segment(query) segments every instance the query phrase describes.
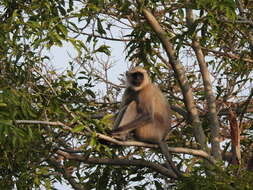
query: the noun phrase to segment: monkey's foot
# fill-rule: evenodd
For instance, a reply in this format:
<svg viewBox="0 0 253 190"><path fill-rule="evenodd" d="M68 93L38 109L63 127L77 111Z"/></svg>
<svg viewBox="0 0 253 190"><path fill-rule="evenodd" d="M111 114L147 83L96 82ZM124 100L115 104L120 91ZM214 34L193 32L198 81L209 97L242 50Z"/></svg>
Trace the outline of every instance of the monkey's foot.
<svg viewBox="0 0 253 190"><path fill-rule="evenodd" d="M123 133L119 130L114 130L111 132L111 136L116 139L118 140L125 141L127 140L128 134L127 133Z"/></svg>

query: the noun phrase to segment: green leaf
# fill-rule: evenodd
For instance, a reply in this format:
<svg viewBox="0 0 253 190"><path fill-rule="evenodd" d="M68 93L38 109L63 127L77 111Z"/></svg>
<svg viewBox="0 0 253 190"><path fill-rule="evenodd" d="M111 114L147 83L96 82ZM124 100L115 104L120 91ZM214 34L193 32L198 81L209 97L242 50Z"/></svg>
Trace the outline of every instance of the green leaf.
<svg viewBox="0 0 253 190"><path fill-rule="evenodd" d="M13 121L11 120L0 120L0 125L11 126L13 126Z"/></svg>
<svg viewBox="0 0 253 190"><path fill-rule="evenodd" d="M82 131L83 131L83 129L87 126L80 124L78 125L72 129L72 132L75 133Z"/></svg>
<svg viewBox="0 0 253 190"><path fill-rule="evenodd" d="M95 53L99 52L104 53L109 56L111 55L111 51L109 49L110 47L106 45L101 45L98 49L94 50L94 54Z"/></svg>
<svg viewBox="0 0 253 190"><path fill-rule="evenodd" d="M66 38L68 33L68 32L67 28L63 25L62 24L58 24L56 27L61 31L64 36L64 38Z"/></svg>
<svg viewBox="0 0 253 190"><path fill-rule="evenodd" d="M7 104L5 103L0 103L0 107L7 107Z"/></svg>
<svg viewBox="0 0 253 190"><path fill-rule="evenodd" d="M96 97L95 93L91 90L90 89L86 89L85 92L86 93L92 97L92 98L96 98Z"/></svg>
<svg viewBox="0 0 253 190"><path fill-rule="evenodd" d="M95 147L97 143L96 133L93 133L93 134L90 141L89 145L92 147Z"/></svg>
<svg viewBox="0 0 253 190"><path fill-rule="evenodd" d="M106 34L106 31L104 30L101 22L100 19L97 19L97 23L98 31L101 35Z"/></svg>

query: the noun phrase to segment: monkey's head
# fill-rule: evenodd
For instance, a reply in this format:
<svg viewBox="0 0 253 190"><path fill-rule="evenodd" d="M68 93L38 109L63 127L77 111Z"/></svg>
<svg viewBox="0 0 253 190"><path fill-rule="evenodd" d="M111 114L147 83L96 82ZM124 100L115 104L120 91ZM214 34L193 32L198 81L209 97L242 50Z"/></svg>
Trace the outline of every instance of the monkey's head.
<svg viewBox="0 0 253 190"><path fill-rule="evenodd" d="M138 91L142 89L151 82L150 81L150 80L146 70L141 67L136 67L126 72L126 74L127 82L129 87L136 91Z"/></svg>

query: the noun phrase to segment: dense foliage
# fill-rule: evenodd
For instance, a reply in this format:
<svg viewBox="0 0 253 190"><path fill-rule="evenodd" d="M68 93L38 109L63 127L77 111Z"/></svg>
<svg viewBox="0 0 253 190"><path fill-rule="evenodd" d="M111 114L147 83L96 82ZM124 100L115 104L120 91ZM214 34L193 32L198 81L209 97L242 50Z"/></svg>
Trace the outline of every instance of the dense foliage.
<svg viewBox="0 0 253 190"><path fill-rule="evenodd" d="M248 0L178 0L166 1L132 0L15 0L1 0L0 5L0 189L29 189L54 188L56 183L68 184L74 189L202 189L232 189L252 189L253 172L253 71L253 2ZM120 146L121 142L111 138L109 133L124 85L111 82L110 71L113 67L121 67L127 65L143 65L149 72L152 79L163 91L171 105L173 113L172 129L167 142L169 147L183 147L186 152L172 149L174 160L184 177L179 179L173 179L161 171L170 170L163 165L164 159L158 148L148 144L137 146L138 142L133 142L132 146ZM65 47L67 43L77 54L66 64L66 71L60 72L53 68L49 51L56 46ZM121 58L125 56L125 64L110 56L117 50L115 43L126 49L117 55ZM192 153L189 149L195 149L199 154ZM116 73L122 82L122 73ZM104 89L100 92L101 84L104 84ZM204 152L207 156L200 156Z"/></svg>

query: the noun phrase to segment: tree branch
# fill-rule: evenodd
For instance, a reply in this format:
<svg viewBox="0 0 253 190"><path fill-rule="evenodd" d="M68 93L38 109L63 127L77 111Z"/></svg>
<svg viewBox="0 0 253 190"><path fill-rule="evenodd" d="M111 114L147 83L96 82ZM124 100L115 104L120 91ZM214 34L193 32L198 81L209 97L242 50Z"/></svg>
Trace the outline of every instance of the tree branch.
<svg viewBox="0 0 253 190"><path fill-rule="evenodd" d="M65 157L66 159L73 160L85 163L86 164L98 164L109 165L124 166L128 166L133 165L131 166L147 167L161 174L170 178L177 179L177 177L172 170L170 170L166 168L159 164L157 164L141 159L137 160L119 159L101 158L102 159L96 158L88 158L80 155L72 154L67 153L60 150L59 149L56 153L60 155Z"/></svg>
<svg viewBox="0 0 253 190"><path fill-rule="evenodd" d="M251 32L249 31L247 32L242 32L242 33L246 38L246 40L247 38L250 45L250 49L253 55L253 36ZM247 19L245 15L243 4L241 1L242 0L236 0L237 6L239 10L239 12L241 16L244 20L248 20Z"/></svg>
<svg viewBox="0 0 253 190"><path fill-rule="evenodd" d="M155 144L151 144L143 142L137 141L120 141L111 137L100 133L96 133L97 138L105 140L114 144L120 145L123 146L134 146L150 148L159 148L159 145ZM177 153L188 154L200 157L207 160L212 163L215 163L215 161L212 156L211 156L206 152L202 150L198 150L194 149L179 147L168 147L168 150L171 152ZM38 124L56 126L60 126L65 127L63 128L70 131L73 129L67 126L69 125L63 124L64 123L58 121L54 122L43 121L33 120L14 120L14 123L19 124ZM77 132L77 134L89 136L90 134L82 132Z"/></svg>
<svg viewBox="0 0 253 190"><path fill-rule="evenodd" d="M210 52L218 56L225 56L230 58L233 59L241 60L246 62L253 63L253 60L248 58L244 58L232 53L227 52L223 52L210 49L209 49L205 47L202 47L200 48L206 51Z"/></svg>
<svg viewBox="0 0 253 190"><path fill-rule="evenodd" d="M73 189L78 190L85 190L85 188L84 188L75 181L73 176L70 175L63 166L54 159L50 158L52 159L47 160L49 164L51 164L56 170L62 174L65 179L69 182Z"/></svg>
<svg viewBox="0 0 253 190"><path fill-rule="evenodd" d="M57 92L56 92L51 84L47 78L47 77L44 76L38 69L34 68L32 69L41 76L49 87L55 96L57 96ZM68 109L67 105L63 104L62 105L63 109L74 119L76 117L75 114Z"/></svg>
<svg viewBox="0 0 253 190"><path fill-rule="evenodd" d="M131 40L132 39L125 39L121 38L123 39L118 38L114 38L105 36L98 35L90 33L83 32L74 30L75 29L69 28L71 31L76 33L81 34L88 36L90 36L102 39L113 41L127 42Z"/></svg>
<svg viewBox="0 0 253 190"><path fill-rule="evenodd" d="M193 42L192 47L194 51L197 58L200 69L201 74L202 76L205 93L205 98L207 102L209 121L210 125L209 126L211 130L211 153L215 158L220 160L221 158L221 154L219 140L219 132L220 126L217 115L216 104L216 100L214 94L212 90L212 83L210 77L210 76L207 65L205 61L205 58L203 53L197 36L193 36ZM190 30L194 22L192 9L186 9L186 14L187 24Z"/></svg>
<svg viewBox="0 0 253 190"><path fill-rule="evenodd" d="M230 125L230 131L232 146L232 158L231 163L235 165L239 164L240 166L241 164L241 160L240 143L240 128L237 121L236 117L235 112L233 112L231 108L229 108L228 113L228 118Z"/></svg>
<svg viewBox="0 0 253 190"><path fill-rule="evenodd" d="M146 20L147 20L151 27L157 35L161 42L169 58L170 63L175 73L176 77L178 81L183 94L185 104L188 112L191 117L191 122L194 128L194 133L196 140L200 145L203 150L207 150L206 141L206 137L202 128L201 125L197 109L194 100L193 96L192 89L185 75L185 71L184 67L177 59L175 55L175 52L169 38L158 22L149 10L145 8L142 9L143 13Z"/></svg>

